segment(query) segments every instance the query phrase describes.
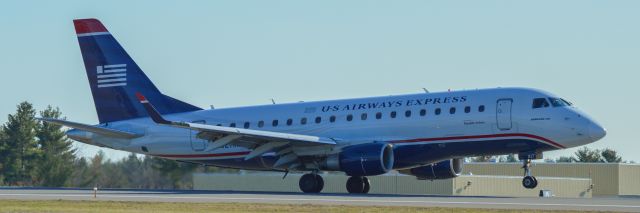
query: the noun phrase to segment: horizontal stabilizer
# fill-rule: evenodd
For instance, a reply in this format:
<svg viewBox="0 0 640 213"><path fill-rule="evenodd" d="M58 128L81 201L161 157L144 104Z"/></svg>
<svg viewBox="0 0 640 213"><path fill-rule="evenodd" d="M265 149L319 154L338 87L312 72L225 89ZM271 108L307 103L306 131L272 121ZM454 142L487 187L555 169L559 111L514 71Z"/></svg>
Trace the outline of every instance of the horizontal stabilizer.
<svg viewBox="0 0 640 213"><path fill-rule="evenodd" d="M36 118L42 121L56 124L69 127L76 129L94 133L102 135L109 137L126 139L130 139L140 137L143 135L112 129L103 127L95 126L79 123L64 120L49 118Z"/></svg>

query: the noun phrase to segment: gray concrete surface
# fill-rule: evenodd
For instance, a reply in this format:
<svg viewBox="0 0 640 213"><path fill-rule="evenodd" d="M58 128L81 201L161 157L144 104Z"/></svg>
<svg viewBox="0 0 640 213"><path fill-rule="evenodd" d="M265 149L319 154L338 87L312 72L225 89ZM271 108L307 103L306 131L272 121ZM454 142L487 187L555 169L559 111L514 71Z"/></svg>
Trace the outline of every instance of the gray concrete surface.
<svg viewBox="0 0 640 213"><path fill-rule="evenodd" d="M608 211L640 212L640 197L607 197L585 198L526 198L492 197L437 196L399 195L381 195L317 194L283 193L245 192L213 191L195 191L147 190L99 190L97 198L93 199L93 191L86 189L56 189L34 188L0 188L0 199L29 200L99 200L124 201L173 202L228 202L251 203L294 204L339 205L382 206L450 207L479 208L524 209L552 210L575 210Z"/></svg>

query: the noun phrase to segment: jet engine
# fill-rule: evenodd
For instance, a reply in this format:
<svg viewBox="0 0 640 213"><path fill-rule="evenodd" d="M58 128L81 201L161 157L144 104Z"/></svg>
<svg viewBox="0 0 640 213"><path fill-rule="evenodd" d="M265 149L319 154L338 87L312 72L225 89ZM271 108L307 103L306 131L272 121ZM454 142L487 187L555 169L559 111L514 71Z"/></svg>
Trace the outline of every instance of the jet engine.
<svg viewBox="0 0 640 213"><path fill-rule="evenodd" d="M392 145L387 143L370 143L366 144L353 145L343 148L340 153L328 156L323 163L323 167L327 170L342 171L351 176L370 176L383 174L388 172L393 169L394 161L394 154Z"/></svg>
<svg viewBox="0 0 640 213"><path fill-rule="evenodd" d="M459 158L457 159L451 159L442 161L432 164L425 166L418 167L399 171L400 173L415 176L419 179L433 180L436 179L446 179L458 177L461 173L463 168L463 159Z"/></svg>

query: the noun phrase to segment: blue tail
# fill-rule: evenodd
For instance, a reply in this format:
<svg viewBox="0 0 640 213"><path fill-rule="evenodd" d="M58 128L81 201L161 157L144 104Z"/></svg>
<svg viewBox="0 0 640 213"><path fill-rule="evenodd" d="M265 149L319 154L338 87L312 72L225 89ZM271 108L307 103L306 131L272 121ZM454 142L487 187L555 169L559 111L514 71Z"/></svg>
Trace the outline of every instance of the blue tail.
<svg viewBox="0 0 640 213"><path fill-rule="evenodd" d="M165 114L202 110L197 107L162 94L102 24L97 19L80 19L74 21L75 27L93 97L96 109L100 123L104 123L148 116L146 110L137 101L135 94L138 92L144 94L156 107L160 113Z"/></svg>

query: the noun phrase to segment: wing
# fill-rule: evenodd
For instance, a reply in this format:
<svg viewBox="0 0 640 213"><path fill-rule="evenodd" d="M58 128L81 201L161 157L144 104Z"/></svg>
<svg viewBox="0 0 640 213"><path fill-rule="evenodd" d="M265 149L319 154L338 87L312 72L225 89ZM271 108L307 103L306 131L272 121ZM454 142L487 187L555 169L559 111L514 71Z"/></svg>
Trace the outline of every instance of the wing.
<svg viewBox="0 0 640 213"><path fill-rule="evenodd" d="M209 140L209 143L205 152L213 150L231 144L251 149L253 150L244 158L248 160L274 150L279 159L273 166L277 167L289 165L287 169L294 167L301 166L299 157L303 156L318 155L323 155L330 151L336 145L336 141L330 138L306 135L256 130L217 126L197 123L174 121L166 120L144 96L137 92L137 97L146 110L153 121L157 124L198 131L198 137Z"/></svg>

